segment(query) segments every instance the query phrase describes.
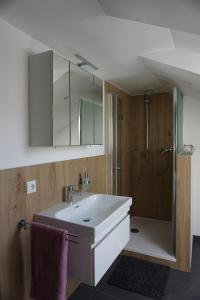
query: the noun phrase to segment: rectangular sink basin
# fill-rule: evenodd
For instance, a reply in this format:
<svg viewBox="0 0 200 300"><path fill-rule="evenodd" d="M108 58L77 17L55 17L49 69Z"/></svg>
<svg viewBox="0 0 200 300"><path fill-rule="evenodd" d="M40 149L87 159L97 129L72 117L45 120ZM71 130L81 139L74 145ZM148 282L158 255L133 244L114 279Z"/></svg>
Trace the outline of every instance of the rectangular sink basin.
<svg viewBox="0 0 200 300"><path fill-rule="evenodd" d="M55 218L59 219L85 226L93 227L94 228L97 226L107 218L114 212L119 208L125 204L125 199L121 197L117 197L100 195L95 194L88 197L83 201L82 201L55 213Z"/></svg>
<svg viewBox="0 0 200 300"><path fill-rule="evenodd" d="M73 204L65 203L67 202L60 203L46 210L37 213L34 217L35 221L47 224L68 230L68 232L76 235L76 240L79 244L69 243L69 269L68 274L84 283L92 285L96 285L106 271L128 242L130 237L130 219L128 213L132 204L132 198L126 197L109 195L86 193L77 193L75 196L76 200Z"/></svg>
<svg viewBox="0 0 200 300"><path fill-rule="evenodd" d="M77 200L72 204L66 203L61 203L37 214L36 213L35 219L40 220L50 219L52 225L55 224L60 226L68 224L73 225L73 230L88 232L91 236L94 243L99 234L101 234L105 229L109 229L109 226L113 227L117 223L127 214L129 210L132 203L132 199L128 197L98 194L85 193L81 193L75 196Z"/></svg>

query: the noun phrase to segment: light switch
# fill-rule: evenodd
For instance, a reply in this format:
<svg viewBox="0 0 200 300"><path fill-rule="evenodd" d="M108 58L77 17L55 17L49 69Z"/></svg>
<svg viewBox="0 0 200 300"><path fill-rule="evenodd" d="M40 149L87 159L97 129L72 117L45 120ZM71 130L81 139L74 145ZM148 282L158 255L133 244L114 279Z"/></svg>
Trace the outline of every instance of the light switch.
<svg viewBox="0 0 200 300"><path fill-rule="evenodd" d="M27 190L27 194L33 193L36 192L36 180L30 180L32 181L27 181L26 184Z"/></svg>

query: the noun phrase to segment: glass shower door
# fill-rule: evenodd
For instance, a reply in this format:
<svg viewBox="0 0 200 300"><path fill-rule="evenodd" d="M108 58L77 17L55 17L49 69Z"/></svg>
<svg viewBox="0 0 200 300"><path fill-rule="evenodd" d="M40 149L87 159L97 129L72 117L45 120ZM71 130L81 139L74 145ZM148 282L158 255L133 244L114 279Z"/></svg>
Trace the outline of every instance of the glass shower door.
<svg viewBox="0 0 200 300"><path fill-rule="evenodd" d="M172 205L172 223L173 241L172 243L173 247L172 251L174 256L176 257L176 155L179 154L184 151L183 138L183 96L181 92L178 88L174 87L173 92L173 187L172 192L173 190L172 200L173 198Z"/></svg>
<svg viewBox="0 0 200 300"><path fill-rule="evenodd" d="M111 189L111 193L114 195L120 195L121 193L121 122L122 118L121 109L121 101L118 96L110 94L108 95L109 107L109 113L110 119L109 117L110 122L109 127L109 143L110 161L110 165Z"/></svg>

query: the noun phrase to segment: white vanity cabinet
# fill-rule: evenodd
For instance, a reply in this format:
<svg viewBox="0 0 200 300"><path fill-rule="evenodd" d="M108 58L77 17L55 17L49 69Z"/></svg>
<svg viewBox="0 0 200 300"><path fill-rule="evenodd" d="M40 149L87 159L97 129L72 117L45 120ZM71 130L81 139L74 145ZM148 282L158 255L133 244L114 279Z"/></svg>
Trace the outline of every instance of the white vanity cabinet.
<svg viewBox="0 0 200 300"><path fill-rule="evenodd" d="M34 217L35 221L43 223L67 230L69 233L73 234L73 238L76 242L68 242L68 249L67 253L68 257L68 276L72 277L81 282L91 285L96 286L99 281L129 241L130 237L130 220L129 211L132 204L132 199L127 197L86 193L84 193L78 196L81 200L77 201L73 204L65 203L60 203L44 211L37 213Z"/></svg>
<svg viewBox="0 0 200 300"><path fill-rule="evenodd" d="M69 276L89 285L96 286L100 280L123 249L130 240L130 219L129 214L118 223L114 227L108 231L106 230L102 237L98 242L94 243L91 239L91 235L83 234L80 235L79 242L78 244L69 243L68 264L68 272ZM68 229L72 230L78 234L74 228L68 225Z"/></svg>
<svg viewBox="0 0 200 300"><path fill-rule="evenodd" d="M76 279L81 282L92 286L96 286L100 280L123 249L130 240L130 216L126 214L122 214L122 219L118 220L115 225L107 228L98 236L93 240L91 232L90 234L87 230L81 229L73 224L60 223L55 220L37 215L34 218L35 221L43 223L62 228L66 228L70 232L77 235L78 244L69 242L68 245L68 276Z"/></svg>
<svg viewBox="0 0 200 300"><path fill-rule="evenodd" d="M91 283L89 283L95 286L96 286L99 281L103 276L108 269L116 258L124 248L130 239L130 217L128 216L120 222L101 242L92 249L92 258L91 262L92 270Z"/></svg>

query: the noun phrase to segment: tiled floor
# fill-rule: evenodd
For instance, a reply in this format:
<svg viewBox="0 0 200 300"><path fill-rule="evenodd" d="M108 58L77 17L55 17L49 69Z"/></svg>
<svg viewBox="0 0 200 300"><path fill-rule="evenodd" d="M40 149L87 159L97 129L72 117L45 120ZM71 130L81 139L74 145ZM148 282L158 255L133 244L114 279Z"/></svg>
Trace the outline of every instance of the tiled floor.
<svg viewBox="0 0 200 300"><path fill-rule="evenodd" d="M169 260L175 260L172 254L172 223L170 222L152 219L143 218L139 217L131 217L131 228L135 228L139 229L139 233L131 233L130 240L125 249L127 250L136 252Z"/></svg>
<svg viewBox="0 0 200 300"><path fill-rule="evenodd" d="M165 291L165 296L162 300L200 300L200 238L193 243L192 271L191 273L186 273L174 270L170 270L170 274L168 280ZM114 268L117 261L117 259L96 287L89 287L85 285L81 285L73 294L69 300L144 300L149 298L140 295L135 293L126 291L108 284L107 283L108 278Z"/></svg>

